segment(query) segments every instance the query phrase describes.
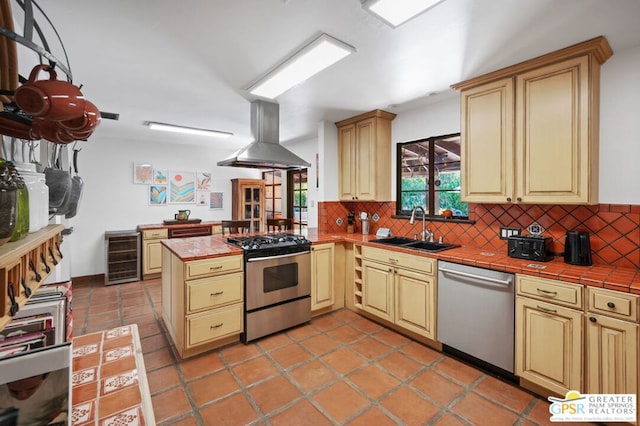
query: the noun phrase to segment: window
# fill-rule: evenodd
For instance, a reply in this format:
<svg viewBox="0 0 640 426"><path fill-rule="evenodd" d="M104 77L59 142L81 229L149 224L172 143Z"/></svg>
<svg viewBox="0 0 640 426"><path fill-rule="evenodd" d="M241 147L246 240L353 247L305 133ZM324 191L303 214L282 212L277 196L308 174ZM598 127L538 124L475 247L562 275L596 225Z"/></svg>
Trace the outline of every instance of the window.
<svg viewBox="0 0 640 426"><path fill-rule="evenodd" d="M396 215L409 216L414 206L422 206L430 217L442 217L444 211L451 210L454 219L468 219L468 204L460 201L460 133L397 144L397 192Z"/></svg>
<svg viewBox="0 0 640 426"><path fill-rule="evenodd" d="M267 219L280 218L282 217L282 172L279 170L273 170L271 171L263 172L262 177L265 182L265 213Z"/></svg>
<svg viewBox="0 0 640 426"><path fill-rule="evenodd" d="M308 210L307 209L307 169L287 171L288 203L288 217L293 218L294 229L299 230L306 229L308 224L307 219Z"/></svg>

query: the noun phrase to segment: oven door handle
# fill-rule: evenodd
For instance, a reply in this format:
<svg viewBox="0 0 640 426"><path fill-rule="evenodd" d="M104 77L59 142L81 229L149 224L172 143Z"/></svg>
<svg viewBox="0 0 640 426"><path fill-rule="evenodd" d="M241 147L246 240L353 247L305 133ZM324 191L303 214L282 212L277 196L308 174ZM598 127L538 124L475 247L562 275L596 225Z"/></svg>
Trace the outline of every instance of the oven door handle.
<svg viewBox="0 0 640 426"><path fill-rule="evenodd" d="M248 259L247 262L255 262L259 261L270 260L286 258L298 256L308 254L310 253L310 249L309 251L299 252L289 254L273 256L269 256L254 258Z"/></svg>

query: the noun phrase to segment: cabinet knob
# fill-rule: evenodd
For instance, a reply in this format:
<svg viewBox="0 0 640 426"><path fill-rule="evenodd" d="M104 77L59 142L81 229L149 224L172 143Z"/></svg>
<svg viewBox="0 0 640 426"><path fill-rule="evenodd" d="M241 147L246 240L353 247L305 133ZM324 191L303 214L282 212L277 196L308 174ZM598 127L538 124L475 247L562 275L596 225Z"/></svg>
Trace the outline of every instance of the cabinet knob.
<svg viewBox="0 0 640 426"><path fill-rule="evenodd" d="M590 318L589 316L589 321L593 323L596 323L597 321L597 319L595 317L591 316Z"/></svg>
<svg viewBox="0 0 640 426"><path fill-rule="evenodd" d="M511 197L507 197L506 200L507 202L511 202L512 201Z"/></svg>
<svg viewBox="0 0 640 426"><path fill-rule="evenodd" d="M607 305L609 308L614 309L616 305L614 305L616 304L612 302L608 302Z"/></svg>
<svg viewBox="0 0 640 426"><path fill-rule="evenodd" d="M519 203L520 201L521 203L522 199L521 197L517 197L516 199Z"/></svg>

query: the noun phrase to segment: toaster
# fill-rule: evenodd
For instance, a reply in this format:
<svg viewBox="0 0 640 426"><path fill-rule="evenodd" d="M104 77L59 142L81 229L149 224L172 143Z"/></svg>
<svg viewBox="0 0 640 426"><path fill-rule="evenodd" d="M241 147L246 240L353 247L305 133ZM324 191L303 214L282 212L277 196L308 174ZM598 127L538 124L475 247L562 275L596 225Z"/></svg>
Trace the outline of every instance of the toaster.
<svg viewBox="0 0 640 426"><path fill-rule="evenodd" d="M550 237L516 235L508 237L508 256L510 257L545 262L551 260L553 257L552 244L552 238Z"/></svg>

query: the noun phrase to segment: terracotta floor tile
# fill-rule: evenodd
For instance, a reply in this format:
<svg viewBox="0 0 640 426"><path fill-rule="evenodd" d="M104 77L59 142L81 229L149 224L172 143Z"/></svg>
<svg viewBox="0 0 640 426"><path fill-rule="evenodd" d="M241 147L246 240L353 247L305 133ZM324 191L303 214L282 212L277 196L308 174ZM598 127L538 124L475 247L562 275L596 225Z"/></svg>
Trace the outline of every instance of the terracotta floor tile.
<svg viewBox="0 0 640 426"><path fill-rule="evenodd" d="M409 339L394 331L386 329L383 330L374 334L373 333L373 337L380 340L390 346L395 348L411 341Z"/></svg>
<svg viewBox="0 0 640 426"><path fill-rule="evenodd" d="M451 408L451 411L459 415L470 422L475 425L511 425L515 423L518 418L518 415L472 392L467 394Z"/></svg>
<svg viewBox="0 0 640 426"><path fill-rule="evenodd" d="M301 424L301 419L304 419L304 426L331 426L333 423L316 408L309 401L305 399L286 410L269 418L272 426L288 426Z"/></svg>
<svg viewBox="0 0 640 426"><path fill-rule="evenodd" d="M350 381L354 383L361 391L371 399L377 399L395 387L399 385L400 381L375 366L368 366L348 376Z"/></svg>
<svg viewBox="0 0 640 426"><path fill-rule="evenodd" d="M94 317L99 314L110 313L111 315L113 311L118 311L120 304L116 301L111 301L110 303L94 304L89 305L89 312L93 318ZM78 302L75 299L75 294L74 297L74 302Z"/></svg>
<svg viewBox="0 0 640 426"><path fill-rule="evenodd" d="M341 348L333 352L325 355L321 359L328 364L339 373L345 375L354 370L367 364L367 361L357 353L347 348Z"/></svg>
<svg viewBox="0 0 640 426"><path fill-rule="evenodd" d="M317 328L323 331L331 330L340 326L344 323L333 316L327 314L313 319L312 324Z"/></svg>
<svg viewBox="0 0 640 426"><path fill-rule="evenodd" d="M462 421L462 420L455 416L449 413L446 413L438 419L434 424L434 426L462 426L467 425L467 423ZM525 426L521 424L520 426Z"/></svg>
<svg viewBox="0 0 640 426"><path fill-rule="evenodd" d="M249 402L244 394L240 393L231 396L215 404L210 405L200 410L200 414L205 425L234 425L247 424L258 419L259 416Z"/></svg>
<svg viewBox="0 0 640 426"><path fill-rule="evenodd" d="M398 351L409 356L410 357L427 365L431 364L443 357L443 354L435 350L416 342L412 342L407 345L403 347Z"/></svg>
<svg viewBox="0 0 640 426"><path fill-rule="evenodd" d="M529 405L534 398L532 395L516 386L490 376L486 376L479 384L474 387L474 391L511 408L516 411L521 412Z"/></svg>
<svg viewBox="0 0 640 426"><path fill-rule="evenodd" d="M278 376L255 386L249 389L249 392L261 411L265 414L267 414L284 405L289 403L302 396L302 395L288 380L281 376Z"/></svg>
<svg viewBox="0 0 640 426"><path fill-rule="evenodd" d="M156 351L144 353L144 362L146 371L151 371L174 363L175 359L172 353L169 348L163 348Z"/></svg>
<svg viewBox="0 0 640 426"><path fill-rule="evenodd" d="M295 368L288 373L305 392L309 392L321 386L326 384L335 379L335 375L328 369L318 361L316 360Z"/></svg>
<svg viewBox="0 0 640 426"><path fill-rule="evenodd" d="M349 324L357 329L358 329L366 333L373 333L382 330L382 326L368 319L361 317L353 321Z"/></svg>
<svg viewBox="0 0 640 426"><path fill-rule="evenodd" d="M275 335L268 336L257 341L258 346L259 346L264 350L268 352L281 347L291 344L292 340L284 333L274 334Z"/></svg>
<svg viewBox="0 0 640 426"><path fill-rule="evenodd" d="M198 422L194 415L192 414L191 414L176 420L172 420L168 422L164 423L158 426L161 426L198 426Z"/></svg>
<svg viewBox="0 0 640 426"><path fill-rule="evenodd" d="M191 393L192 397L197 406L201 406L210 402L226 396L241 389L239 385L230 372L226 370L222 370L193 381L187 385L187 387Z"/></svg>
<svg viewBox="0 0 640 426"><path fill-rule="evenodd" d="M270 353L270 355L282 368L287 369L295 365L308 360L312 358L313 356L297 343L295 343L275 350Z"/></svg>
<svg viewBox="0 0 640 426"><path fill-rule="evenodd" d="M403 386L386 398L381 401L380 404L401 420L405 425L422 425L428 423L430 419L440 412L439 408L419 396L414 392L405 386Z"/></svg>
<svg viewBox="0 0 640 426"><path fill-rule="evenodd" d="M312 397L336 422L341 423L365 407L369 404L369 400L361 395L355 390L343 382L339 382L319 392Z"/></svg>
<svg viewBox="0 0 640 426"><path fill-rule="evenodd" d="M172 365L147 373L147 379L150 391L152 395L164 390L180 384L181 382L175 366Z"/></svg>
<svg viewBox="0 0 640 426"><path fill-rule="evenodd" d="M386 415L383 411L376 407L372 407L348 423L349 426L369 426L373 425L378 426L392 426L396 425L396 422Z"/></svg>
<svg viewBox="0 0 640 426"><path fill-rule="evenodd" d="M354 341L362 337L362 332L348 325L343 325L339 327L329 331L327 333L330 337L340 342L345 343L349 343Z"/></svg>
<svg viewBox="0 0 640 426"><path fill-rule="evenodd" d="M319 330L312 326L307 324L290 329L285 332L292 340L297 341L302 340L319 333Z"/></svg>
<svg viewBox="0 0 640 426"><path fill-rule="evenodd" d="M338 347L339 343L323 334L318 334L320 335L313 336L299 343L304 347L311 352L316 355L321 355L326 353Z"/></svg>
<svg viewBox="0 0 640 426"><path fill-rule="evenodd" d="M359 353L365 357L369 359L373 359L378 358L390 352L392 348L372 338L368 337L351 345L351 348Z"/></svg>
<svg viewBox="0 0 640 426"><path fill-rule="evenodd" d="M213 351L185 360L181 360L179 367L185 381L190 381L194 379L220 370L224 368L224 365L219 356L219 352Z"/></svg>
<svg viewBox="0 0 640 426"><path fill-rule="evenodd" d="M243 384L244 386L248 386L252 384L265 379L278 373L278 371L271 361L264 356L260 356L260 357L252 359L241 364L235 365L232 369L233 371Z"/></svg>
<svg viewBox="0 0 640 426"><path fill-rule="evenodd" d="M458 384L444 377L432 370L427 370L414 379L410 384L430 398L444 405L448 405L455 398L463 392L464 388Z"/></svg>
<svg viewBox="0 0 640 426"><path fill-rule="evenodd" d="M399 352L395 352L377 362L380 365L390 373L401 380L405 380L416 373L422 368L424 368L423 364L417 362Z"/></svg>
<svg viewBox="0 0 640 426"><path fill-rule="evenodd" d="M433 368L467 385L469 385L483 375L482 372L459 361L449 358L444 358L441 362L437 363Z"/></svg>
<svg viewBox="0 0 640 426"><path fill-rule="evenodd" d="M163 334L159 334L157 335L151 336L140 340L141 345L143 353L152 352L162 348L168 346L168 342L167 337Z"/></svg>
<svg viewBox="0 0 640 426"><path fill-rule="evenodd" d="M140 339L144 338L162 333L163 331L156 321L149 323L138 323L138 329Z"/></svg>
<svg viewBox="0 0 640 426"><path fill-rule="evenodd" d="M259 349L254 345L246 345L239 343L235 344L235 345L222 349L219 353L222 358L228 363L232 365L245 360L258 356L260 353Z"/></svg>
<svg viewBox="0 0 640 426"><path fill-rule="evenodd" d="M337 311L336 311L331 314L333 317L341 321L346 323L350 323L355 320L362 318L361 316L354 312L350 310L346 309L342 309ZM74 296L75 298L75 293Z"/></svg>

